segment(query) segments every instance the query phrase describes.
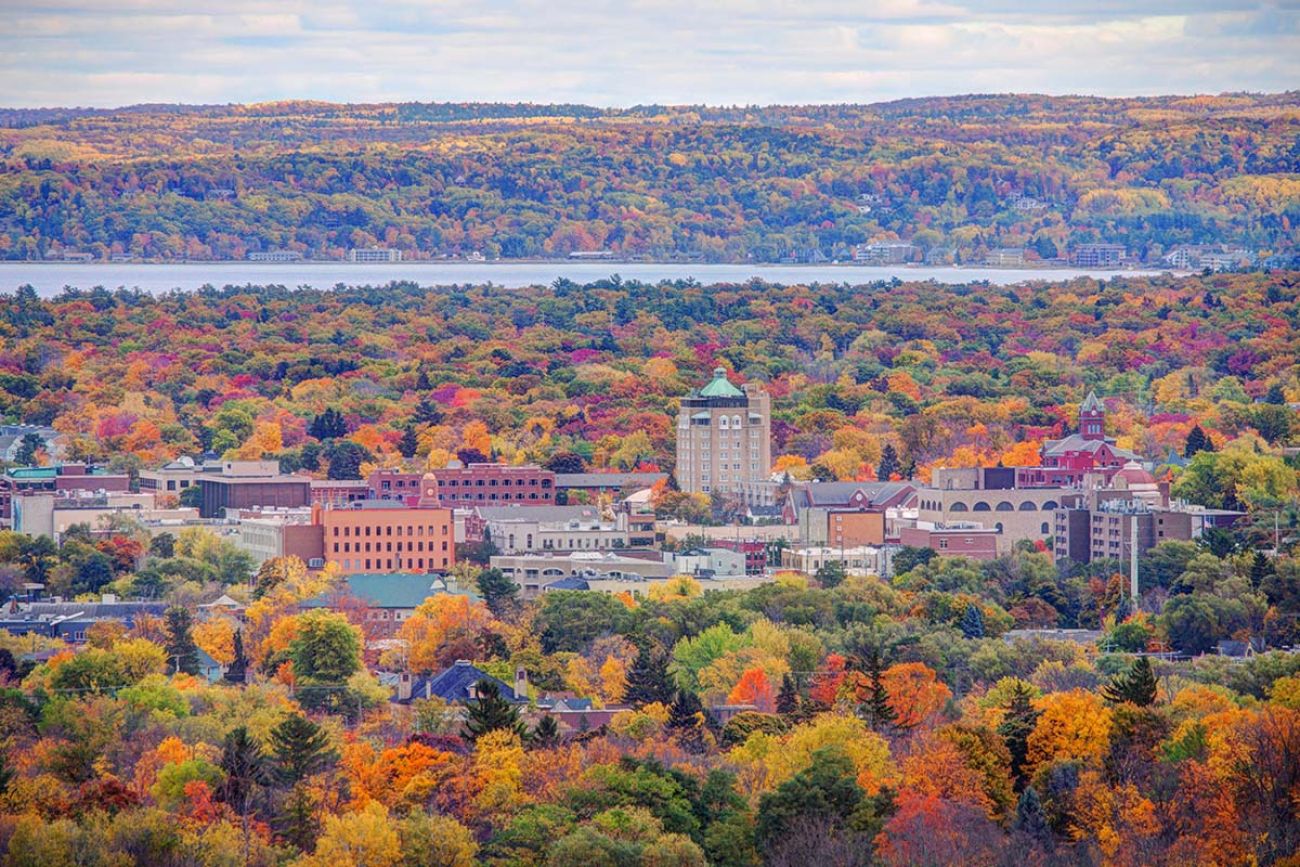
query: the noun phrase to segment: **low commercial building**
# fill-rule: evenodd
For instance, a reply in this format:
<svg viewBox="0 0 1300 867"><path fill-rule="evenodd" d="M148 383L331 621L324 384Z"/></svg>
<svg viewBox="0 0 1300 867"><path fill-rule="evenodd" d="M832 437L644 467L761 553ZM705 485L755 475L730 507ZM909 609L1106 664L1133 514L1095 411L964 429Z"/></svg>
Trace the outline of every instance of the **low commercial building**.
<svg viewBox="0 0 1300 867"><path fill-rule="evenodd" d="M802 546L781 550L781 569L801 572L812 575L829 563L837 562L843 565L846 573L852 575L880 575L880 547L866 545L845 548L826 546Z"/></svg>
<svg viewBox="0 0 1300 867"><path fill-rule="evenodd" d="M782 511L785 523L798 526L800 540L813 545L842 546L881 545L886 541L885 520L887 510L909 503L916 495L916 488L911 482L808 482L792 485Z"/></svg>
<svg viewBox="0 0 1300 867"><path fill-rule="evenodd" d="M440 577L414 573L364 573L345 576L342 584L336 591L318 596L303 602L300 607L304 609L327 608L336 609L360 606L363 631L368 642L381 641L393 638L401 626L427 598L443 594L463 595L476 600L478 595L451 587Z"/></svg>
<svg viewBox="0 0 1300 867"><path fill-rule="evenodd" d="M188 456L183 456L158 468L141 470L138 475L140 491L157 495L178 495L184 490L196 486L205 475L220 475L223 463L219 461L198 461Z"/></svg>
<svg viewBox="0 0 1300 867"><path fill-rule="evenodd" d="M14 531L30 536L46 536L59 542L72 526L86 525L92 533L106 532L113 518L125 515L152 531L158 532L200 522L199 510L192 508L162 508L155 506L155 495L124 492L110 493L90 493L82 490L56 493L24 493L14 498L12 524Z"/></svg>
<svg viewBox="0 0 1300 867"><path fill-rule="evenodd" d="M0 476L0 521L8 526L13 514L13 501L15 497L27 493L78 493L101 494L126 492L131 488L129 475L109 472L106 468L84 463L65 463L50 466L38 467L18 467L7 470Z"/></svg>
<svg viewBox="0 0 1300 867"><path fill-rule="evenodd" d="M324 567L323 538L321 528L313 524L311 508L303 507L294 509L247 510L239 514L234 542L242 550L250 555L258 566L267 560L285 557L298 557L312 570Z"/></svg>
<svg viewBox="0 0 1300 867"><path fill-rule="evenodd" d="M933 523L919 520L916 526L902 528L900 532L900 543L905 546L930 549L943 556L963 557L980 560L992 560L999 556L999 543L1000 531L971 522Z"/></svg>
<svg viewBox="0 0 1300 867"><path fill-rule="evenodd" d="M106 594L97 602L67 602L58 600L12 603L0 609L0 628L13 635L40 635L79 644L87 641L87 630L96 623L115 622L130 630L141 616L161 617L168 606L163 602L120 601L114 596Z"/></svg>
<svg viewBox="0 0 1300 867"><path fill-rule="evenodd" d="M219 474L204 474L199 480L201 496L200 513L205 518L224 518L227 511L263 507L291 508L306 506L311 503L311 480L303 476L280 474L277 461L225 461Z"/></svg>
<svg viewBox="0 0 1300 867"><path fill-rule="evenodd" d="M342 506L372 498L370 486L366 480L322 480L312 479L310 483L311 505Z"/></svg>
<svg viewBox="0 0 1300 867"><path fill-rule="evenodd" d="M604 517L599 506L589 505L559 506L531 506L515 504L502 506L483 506L472 509L465 517L467 541L481 541L487 533L498 550L504 553L524 553L542 551L612 550L630 547L627 515L621 512Z"/></svg>
<svg viewBox="0 0 1300 867"><path fill-rule="evenodd" d="M577 494L585 495L591 502L603 495L624 495L640 489L652 487L667 478L667 474L660 472L594 472L566 474L560 472L554 476L557 492L562 495Z"/></svg>
<svg viewBox="0 0 1300 867"><path fill-rule="evenodd" d="M709 548L690 550L679 554L645 551L636 554L613 552L582 551L565 553L537 553L492 556L490 563L521 586L521 596L532 598L555 589L587 589L613 593L627 591L644 593L649 585L680 575L687 575L699 579L706 589L734 589L755 586L755 577L746 573L743 555L728 550ZM552 588L556 582L565 582Z"/></svg>

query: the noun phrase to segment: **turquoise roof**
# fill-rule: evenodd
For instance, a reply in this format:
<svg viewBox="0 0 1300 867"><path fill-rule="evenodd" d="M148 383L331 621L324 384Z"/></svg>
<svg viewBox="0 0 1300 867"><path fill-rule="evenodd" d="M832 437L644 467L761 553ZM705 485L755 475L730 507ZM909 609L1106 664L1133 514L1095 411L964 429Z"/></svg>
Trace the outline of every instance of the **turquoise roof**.
<svg viewBox="0 0 1300 867"><path fill-rule="evenodd" d="M23 467L19 468L14 468L8 471L9 476L16 479L26 479L53 478L57 477L58 472L56 467Z"/></svg>
<svg viewBox="0 0 1300 867"><path fill-rule="evenodd" d="M426 598L443 593L452 593L477 598L476 594L465 591L449 591L439 576L428 574L406 573L360 573L345 576L343 580L349 593L377 608L417 608ZM324 607L334 594L324 594L303 603L304 607Z"/></svg>
<svg viewBox="0 0 1300 867"><path fill-rule="evenodd" d="M725 369L719 367L714 370L714 379L699 391L699 396L709 398L713 397L728 398L742 398L745 394L728 380Z"/></svg>

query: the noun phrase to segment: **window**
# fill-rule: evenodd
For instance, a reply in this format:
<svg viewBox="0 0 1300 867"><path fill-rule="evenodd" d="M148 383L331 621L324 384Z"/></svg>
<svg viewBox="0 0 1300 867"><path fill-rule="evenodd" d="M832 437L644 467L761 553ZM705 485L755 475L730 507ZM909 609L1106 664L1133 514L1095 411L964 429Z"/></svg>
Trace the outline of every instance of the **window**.
<svg viewBox="0 0 1300 867"><path fill-rule="evenodd" d="M1040 526L1040 531L1043 535L1047 535L1049 532L1049 525L1047 522L1043 522Z"/></svg>

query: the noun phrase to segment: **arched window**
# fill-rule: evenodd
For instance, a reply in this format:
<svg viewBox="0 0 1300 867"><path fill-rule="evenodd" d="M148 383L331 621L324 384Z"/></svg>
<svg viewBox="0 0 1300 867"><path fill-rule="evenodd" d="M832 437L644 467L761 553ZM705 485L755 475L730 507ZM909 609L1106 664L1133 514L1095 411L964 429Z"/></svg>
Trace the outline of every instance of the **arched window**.
<svg viewBox="0 0 1300 867"><path fill-rule="evenodd" d="M995 524L995 529L1000 533L1004 531L1004 527L1001 521Z"/></svg>
<svg viewBox="0 0 1300 867"><path fill-rule="evenodd" d="M1045 536L1049 534L1050 532L1049 524L1047 522L1043 522L1040 526L1040 532Z"/></svg>
<svg viewBox="0 0 1300 867"><path fill-rule="evenodd" d="M964 503L960 502L954 502L950 507L949 511L956 512L964 512L968 511L967 507Z"/></svg>
<svg viewBox="0 0 1300 867"><path fill-rule="evenodd" d="M734 429L738 429L742 428L742 423L740 415L733 415L731 418L731 424Z"/></svg>
<svg viewBox="0 0 1300 867"><path fill-rule="evenodd" d="M973 511L978 512L984 512L991 511L989 504L983 501L979 501L974 504Z"/></svg>
<svg viewBox="0 0 1300 867"><path fill-rule="evenodd" d="M1037 508L1035 504L1031 501L1026 501L1021 504L1019 508L1020 511L1035 511Z"/></svg>
<svg viewBox="0 0 1300 867"><path fill-rule="evenodd" d="M1058 508L1058 505L1055 501L1049 500L1042 505L1042 511L1049 511L1054 510Z"/></svg>
<svg viewBox="0 0 1300 867"><path fill-rule="evenodd" d="M731 427L731 420L724 415L718 417L718 426L724 430L726 430Z"/></svg>
<svg viewBox="0 0 1300 867"><path fill-rule="evenodd" d="M1014 511L1014 506L1009 501L1001 501L996 506L996 511L1003 512L1007 512Z"/></svg>

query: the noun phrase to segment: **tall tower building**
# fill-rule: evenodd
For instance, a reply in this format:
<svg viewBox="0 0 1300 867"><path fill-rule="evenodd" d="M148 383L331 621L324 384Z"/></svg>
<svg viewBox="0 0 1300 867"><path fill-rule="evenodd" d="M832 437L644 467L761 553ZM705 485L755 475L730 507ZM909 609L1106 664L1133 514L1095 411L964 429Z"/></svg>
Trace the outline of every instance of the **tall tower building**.
<svg viewBox="0 0 1300 867"><path fill-rule="evenodd" d="M677 429L676 479L683 492L727 495L737 493L741 483L768 479L771 471L770 427L771 423L770 396L755 384L747 384L742 391L729 381L723 368L717 368L711 381L704 387L681 401Z"/></svg>
<svg viewBox="0 0 1300 867"><path fill-rule="evenodd" d="M1090 391L1080 408L1079 415L1079 433L1084 441L1105 441L1105 418L1106 412L1104 404L1099 400L1094 392Z"/></svg>

